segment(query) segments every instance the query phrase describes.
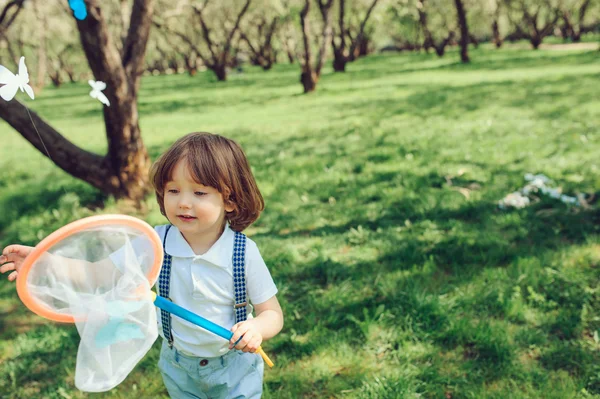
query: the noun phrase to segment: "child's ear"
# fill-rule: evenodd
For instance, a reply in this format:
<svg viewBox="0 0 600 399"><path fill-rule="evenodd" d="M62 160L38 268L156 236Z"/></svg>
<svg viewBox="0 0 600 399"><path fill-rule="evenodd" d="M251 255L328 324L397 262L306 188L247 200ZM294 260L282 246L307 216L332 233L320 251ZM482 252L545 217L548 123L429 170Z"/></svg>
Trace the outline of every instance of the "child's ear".
<svg viewBox="0 0 600 399"><path fill-rule="evenodd" d="M224 207L226 212L228 213L233 212L236 208L235 204L231 201L229 200L225 200L225 207Z"/></svg>
<svg viewBox="0 0 600 399"><path fill-rule="evenodd" d="M228 213L232 212L237 209L237 207L235 203L231 198L231 194L230 190L226 189L223 195L224 201L224 207L226 212Z"/></svg>

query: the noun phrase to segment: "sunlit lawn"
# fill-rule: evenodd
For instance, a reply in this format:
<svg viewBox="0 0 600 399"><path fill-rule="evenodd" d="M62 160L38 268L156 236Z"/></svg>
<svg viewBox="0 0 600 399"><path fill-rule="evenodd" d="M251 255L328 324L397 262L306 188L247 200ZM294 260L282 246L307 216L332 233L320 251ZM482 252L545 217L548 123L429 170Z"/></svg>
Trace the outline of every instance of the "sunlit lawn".
<svg viewBox="0 0 600 399"><path fill-rule="evenodd" d="M524 173L546 173L569 195L600 191L600 53L596 51L531 51L525 47L496 51L485 45L471 53L472 65L461 65L454 51L441 59L427 54L375 55L350 64L345 75L326 69L315 94L301 95L298 65L277 65L270 73L250 67L221 84L208 71L197 76L175 75L144 78L138 103L144 139L153 159L179 136L192 131L214 131L238 140L245 148L268 206L259 221L247 232L259 245L279 287L286 320L284 332L264 346L277 364L265 373L265 398L334 397L367 398L600 398L600 213L594 204L588 211L543 198L526 209L499 211L496 201L525 185ZM167 397L156 365L159 342L124 382L110 393L85 395L73 386L78 337L75 327L52 324L32 314L19 302L13 285L0 281L0 396L8 398ZM153 224L165 223L152 196L141 214L109 199L104 209L86 210L85 204L97 204L102 195L59 170L5 123L0 126L0 163L0 243L34 243L65 223L95 213L131 212ZM103 152L106 146L101 105L88 96L89 88L83 83L44 90L29 105L71 140L89 150Z"/></svg>

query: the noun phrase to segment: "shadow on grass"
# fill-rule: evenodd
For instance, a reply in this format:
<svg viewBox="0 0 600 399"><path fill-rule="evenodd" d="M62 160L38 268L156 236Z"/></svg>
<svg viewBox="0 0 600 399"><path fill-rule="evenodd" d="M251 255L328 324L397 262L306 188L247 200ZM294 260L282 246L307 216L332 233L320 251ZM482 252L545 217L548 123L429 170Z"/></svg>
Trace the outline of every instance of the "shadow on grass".
<svg viewBox="0 0 600 399"><path fill-rule="evenodd" d="M581 84L572 86L573 77L568 76L552 78L550 85L548 80L540 80L487 82L464 85L436 85L436 87L405 84L395 86L404 89L414 89L414 93L401 100L381 99L355 100L343 102L335 114L335 120L342 121L362 114L378 120L404 114L428 119L432 116L454 118L462 117L467 113L493 108L506 107L533 112L532 118L554 120L564 118L579 107L589 102L590 89L597 80L596 74L580 74L577 79ZM328 89L330 93L346 91L348 89ZM565 99L565 87L569 87L569 96ZM381 89L388 86L382 84Z"/></svg>
<svg viewBox="0 0 600 399"><path fill-rule="evenodd" d="M49 394L54 394L56 390L56 381L65 381L65 369L74 370L75 355L77 351L77 345L79 338L76 328L72 325L57 326L53 325L36 326L36 328L24 334L20 338L34 342L38 347L33 351L30 347L13 359L4 359L0 364L0 369L5 377L0 384L3 392L8 394L10 398L19 398L28 393L40 397L45 397ZM18 337L14 342L19 343L20 339Z"/></svg>
<svg viewBox="0 0 600 399"><path fill-rule="evenodd" d="M14 220L36 216L45 211L54 209L61 210L61 200L67 195L73 194L77 196L78 200L76 206L82 206L92 208L101 207L107 196L98 190L92 187L79 182L70 181L74 184L59 185L51 187L43 186L37 186L24 191L15 191L5 194L0 200L0 206L5 210L0 217L0 230L5 230L8 225L12 224Z"/></svg>
<svg viewBox="0 0 600 399"><path fill-rule="evenodd" d="M342 237L343 245L354 246L347 233L361 225L367 242L372 238L387 244L378 247L379 256L373 261L346 263L327 256L320 256L303 262L279 252L268 260L283 272L277 277L290 283L293 289L286 293L286 299L303 318L289 322L288 326L301 333L315 332L317 336L303 342L281 341L279 349L292 359L301 359L329 345L328 334L347 334L347 340L361 345L346 317L350 315L360 318L364 309L374 309L383 304L397 322L407 317L410 330L420 337L427 337L445 351L463 347L464 370L478 370L469 381L480 383L510 376L515 373L515 349L505 329L492 330L484 321L473 326L469 323L476 315L503 320L509 318L509 311L499 298L510 296L514 286L483 289L477 303L470 303L467 309L450 311L439 298L457 287L472 287L486 269L501 269L517 264L523 259L545 259L571 246L584 244L600 231L600 210L569 209L558 201L543 201L521 210L499 211L496 203L487 200L465 201L455 209L421 204L418 199L406 198L361 197L361 203L349 213L350 217L345 223L305 229L293 229L294 222L283 215L271 221L279 230L258 233L252 237L258 239L263 235L281 242L296 238L321 238ZM549 283L540 283L547 300L557 303L560 308L555 322L548 322L538 327L549 341L579 340L582 328L581 310L589 299L583 287L574 282L556 279ZM448 192L443 177L438 175L414 176L407 174L405 178L439 199ZM410 278L399 279L392 291L382 292L378 287L377 276L390 276L404 270ZM382 173L369 180L357 182L357 187L346 187L349 192L359 191L361 186L381 186L395 176ZM343 291L345 284L357 293L332 306L325 294L330 290ZM386 201L385 215L374 219L362 210L371 201ZM585 358L586 364L573 369L567 360L553 362L551 367L572 372L583 370L589 371L594 359ZM403 233L393 237L382 237L382 232L389 232L401 227ZM429 231L437 233L437 240L426 239ZM367 294L361 294L361 287L371 287ZM523 173L512 172L514 179L519 179ZM458 315L463 312L470 315L464 320ZM532 283L514 281L517 286Z"/></svg>
<svg viewBox="0 0 600 399"><path fill-rule="evenodd" d="M317 155L309 167L290 168L289 180L312 172L317 181L325 163L334 165L336 156L349 158L351 177L340 192L334 180L299 187L287 182L291 188L318 192L316 201L298 209L313 218L304 227L317 220L317 211L327 215L329 196L337 197L341 223L298 228L297 218L283 212L267 216L269 227L252 237L274 239L278 244L289 239L304 238L327 243L329 239L358 252L362 245L376 253L369 262L358 257L349 264L325 252L308 260L285 253L265 254L267 262L274 265L275 276L289 285L280 297L286 313L286 331L268 344L288 364L308 359L342 341L360 347L367 334L348 320L348 314L365 323L364 314L384 304L389 325L378 319L371 321L377 327L396 327L410 332L412 338L430 343L437 351L460 351L462 382L486 383L514 373L515 349L551 346L539 361L547 370L564 370L586 378L598 356L586 355L581 347L562 346L556 343L582 339L582 307L590 296L583 285L560 276L534 285L536 276L496 286L494 281L481 282L483 273L511 268L521 260L538 261L597 235L600 218L599 210L573 212L558 203L541 202L523 210L499 211L494 201L507 184L490 184L481 193L481 199L467 201L449 188L443 175L429 171L422 175L404 172L398 180L394 161L410 152L418 156L420 148L426 148L429 161L437 158L437 147L399 148L393 153L368 152L375 147L385 147L384 137L375 143L362 136L361 152L354 152L345 139L357 131L351 129L315 139L315 131L267 143L266 157L275 159L283 147L297 159L322 146L329 145L331 161ZM512 81L508 73L505 81L459 85L421 86L404 82L396 88L413 90L404 102L381 99L351 102L342 97L332 107L332 123L357 116L385 119L408 113L425 119L435 114L450 119L491 106L519 108L533 103L526 111L541 119L564 119L571 110L585 104L597 81L595 74L578 75L578 85L572 85L572 77L558 77L547 80ZM331 80L382 78L385 74L432 70L478 70L506 68L542 67L550 62L567 65L596 62L587 55L525 56L515 51L515 57L477 61L468 67L422 55L375 67L381 59L359 61L363 70L335 76ZM234 77L228 82L215 82L206 77L196 82L208 91L192 99L177 99L158 102L139 102L141 111L155 113L224 106L235 94L237 88L297 86L297 72L289 68L286 76L276 78L251 72ZM485 324L509 319L518 329L524 322L510 319L509 311L499 298L510 297L515 288L526 291L530 287L547 301L559 304L557 309L542 309L553 317L511 341L512 335L505 327ZM63 189L43 189L6 196L4 204L13 208L0 221L1 228L11 219L58 207ZM315 378L300 374L294 381L299 386L294 392L321 392L328 397L327 384L333 379L358 380L366 377L356 370L347 375ZM143 91L148 96L187 90L193 79L174 77L149 80ZM523 170L471 161L491 177L501 173L511 182L522 182ZM446 363L425 370L419 377L431 386L456 384L440 373ZM466 289L475 285L475 301L452 298L456 305L447 304L454 288ZM369 162L389 165L388 170L363 173L362 156ZM393 335L382 354L402 352L401 339ZM290 99L289 93L281 95L273 90L254 99L256 105L265 99ZM148 148L154 160L170 143ZM20 367L27 372L34 360L26 357ZM476 181L454 179L455 186L466 186ZM325 95L350 92L350 88L328 90ZM376 217L366 211L370 205L380 206ZM377 90L379 82L368 82L366 90ZM349 233L360 227L357 244ZM460 198L447 207L445 201L452 195ZM556 102L566 93L569 106ZM218 90L228 95L218 98L211 96ZM345 207L344 198L351 198L353 207ZM278 187L273 199L285 189ZM417 63L431 61L421 69ZM404 190L384 192L398 186ZM363 188L378 188L363 194ZM59 362L54 352L49 359ZM285 384L273 382L276 389ZM491 134L504 134L501 129Z"/></svg>
<svg viewBox="0 0 600 399"><path fill-rule="evenodd" d="M529 50L523 50L507 52L501 51L497 53L487 50L471 50L471 63L465 64L458 60L458 53L449 53L440 58L432 54L415 54L410 57L395 57L391 55L377 55L360 59L354 64L349 64L346 76L350 79L366 79L379 78L383 76L418 72L449 71L506 70L528 68L538 68L547 66L566 65L576 66L599 63L597 51L578 52L568 53L542 51L537 53ZM395 58L394 62L381 62L389 57Z"/></svg>

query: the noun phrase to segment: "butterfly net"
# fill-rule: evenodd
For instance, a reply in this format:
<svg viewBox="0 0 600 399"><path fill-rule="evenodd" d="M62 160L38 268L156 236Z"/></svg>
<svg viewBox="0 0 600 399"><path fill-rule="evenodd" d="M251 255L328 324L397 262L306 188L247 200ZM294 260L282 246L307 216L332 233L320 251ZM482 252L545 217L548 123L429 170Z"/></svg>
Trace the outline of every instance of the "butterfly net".
<svg viewBox="0 0 600 399"><path fill-rule="evenodd" d="M122 224L108 224L79 231L55 243L33 263L27 276L26 289L32 300L42 309L54 315L53 319L72 316L81 338L77 358L75 377L75 385L83 391L94 392L107 391L122 382L129 373L150 348L157 337L156 311L150 293L151 282L147 280L157 261L152 239L146 232Z"/></svg>

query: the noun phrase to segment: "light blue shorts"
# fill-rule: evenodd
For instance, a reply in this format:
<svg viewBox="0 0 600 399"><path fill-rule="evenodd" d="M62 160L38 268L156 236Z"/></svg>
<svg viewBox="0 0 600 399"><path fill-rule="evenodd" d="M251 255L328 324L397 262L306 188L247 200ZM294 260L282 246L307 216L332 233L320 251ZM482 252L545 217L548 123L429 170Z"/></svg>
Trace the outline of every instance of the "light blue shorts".
<svg viewBox="0 0 600 399"><path fill-rule="evenodd" d="M163 340L158 366L169 394L172 399L200 399L261 398L264 364L260 355L253 353L246 353L236 350L232 350L220 357L208 358L203 358L187 356L179 352L174 348L169 348L168 344Z"/></svg>

